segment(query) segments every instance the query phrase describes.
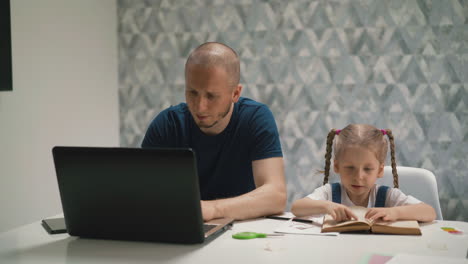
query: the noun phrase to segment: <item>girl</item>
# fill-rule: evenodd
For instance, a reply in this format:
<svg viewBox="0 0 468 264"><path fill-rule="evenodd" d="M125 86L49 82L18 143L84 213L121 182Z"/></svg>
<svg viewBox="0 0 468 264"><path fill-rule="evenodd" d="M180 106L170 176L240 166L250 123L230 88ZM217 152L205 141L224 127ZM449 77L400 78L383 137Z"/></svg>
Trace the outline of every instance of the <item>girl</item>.
<svg viewBox="0 0 468 264"><path fill-rule="evenodd" d="M365 217L373 221L379 219L386 221L407 220L414 220L426 222L433 221L436 216L435 210L430 206L409 195L403 194L398 188L398 177L396 169L394 140L391 129L380 130L372 126L363 124L350 124L342 130L333 129L328 133L327 141L324 185L314 190L314 192L306 197L294 202L292 206L292 212L297 216L305 216L319 214L329 214L337 221L343 221L357 218L348 207L356 205L370 208ZM390 144L392 173L394 177L395 188L375 185L377 178L383 177L385 161L387 150L387 140L384 136L388 136ZM327 184L329 175L332 144L335 150L333 166L336 173L340 175L341 183Z"/></svg>

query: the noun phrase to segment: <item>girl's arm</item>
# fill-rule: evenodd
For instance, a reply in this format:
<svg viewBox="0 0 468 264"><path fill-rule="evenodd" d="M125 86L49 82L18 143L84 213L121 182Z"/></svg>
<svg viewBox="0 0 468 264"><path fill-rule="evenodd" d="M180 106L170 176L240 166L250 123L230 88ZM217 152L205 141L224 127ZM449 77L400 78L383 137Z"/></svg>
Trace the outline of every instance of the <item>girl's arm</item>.
<svg viewBox="0 0 468 264"><path fill-rule="evenodd" d="M423 203L417 203L419 204L406 205L394 207L384 208L371 208L367 213L365 217L374 220L379 219L379 218L385 221L408 220L416 220L422 222L430 222L436 219L436 215L435 211L433 207L427 204Z"/></svg>
<svg viewBox="0 0 468 264"><path fill-rule="evenodd" d="M346 206L329 201L325 200L316 200L306 197L301 199L294 202L291 209L292 213L298 217L305 216L321 214L330 214L336 221L340 221L352 219L357 219L356 215Z"/></svg>

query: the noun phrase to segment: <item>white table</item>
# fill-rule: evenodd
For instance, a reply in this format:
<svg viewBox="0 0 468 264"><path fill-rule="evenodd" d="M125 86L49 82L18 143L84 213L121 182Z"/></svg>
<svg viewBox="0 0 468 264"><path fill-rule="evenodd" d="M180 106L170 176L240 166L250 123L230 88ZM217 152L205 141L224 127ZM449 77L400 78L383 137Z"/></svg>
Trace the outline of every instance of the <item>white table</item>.
<svg viewBox="0 0 468 264"><path fill-rule="evenodd" d="M183 245L156 243L82 239L75 237L71 237L67 234L48 235L39 222L31 224L0 234L0 263L137 263L243 263L360 263L367 255L375 253L388 254L407 253L421 255L431 255L451 257L465 259L467 255L468 243L468 222L442 221L422 225L423 236L408 236L361 234L342 234L336 237L304 235L287 235L280 237L246 240L238 240L230 238L233 233L245 231L265 232L269 233L283 222L280 220L264 219L236 222L233 228L209 243L198 245ZM452 235L439 228L444 226L450 226L464 231L464 235Z"/></svg>

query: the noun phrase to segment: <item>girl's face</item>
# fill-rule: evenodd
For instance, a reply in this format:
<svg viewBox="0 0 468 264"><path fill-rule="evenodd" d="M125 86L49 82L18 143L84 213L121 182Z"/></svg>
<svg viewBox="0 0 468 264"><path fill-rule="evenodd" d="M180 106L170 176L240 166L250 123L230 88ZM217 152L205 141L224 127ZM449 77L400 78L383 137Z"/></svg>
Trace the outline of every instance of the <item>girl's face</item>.
<svg viewBox="0 0 468 264"><path fill-rule="evenodd" d="M358 146L348 146L334 161L334 171L339 174L341 178L341 183L345 188L350 199L356 204L356 202L354 201L366 202L371 190L377 179L383 177L384 165L379 162L376 157L375 154L368 149ZM367 203L363 206L367 207ZM362 204L357 204L358 205L364 205Z"/></svg>

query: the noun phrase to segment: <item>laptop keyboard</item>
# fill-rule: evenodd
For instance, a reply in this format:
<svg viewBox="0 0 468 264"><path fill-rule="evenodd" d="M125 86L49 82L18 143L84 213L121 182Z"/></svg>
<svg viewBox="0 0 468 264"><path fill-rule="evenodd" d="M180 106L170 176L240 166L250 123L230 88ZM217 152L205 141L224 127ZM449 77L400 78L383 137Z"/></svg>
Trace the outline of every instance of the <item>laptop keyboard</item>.
<svg viewBox="0 0 468 264"><path fill-rule="evenodd" d="M206 233L218 225L206 224L204 224L203 227L204 229L204 233Z"/></svg>

